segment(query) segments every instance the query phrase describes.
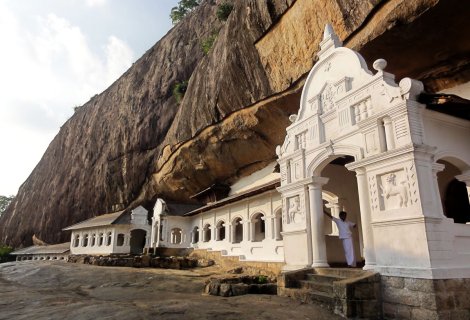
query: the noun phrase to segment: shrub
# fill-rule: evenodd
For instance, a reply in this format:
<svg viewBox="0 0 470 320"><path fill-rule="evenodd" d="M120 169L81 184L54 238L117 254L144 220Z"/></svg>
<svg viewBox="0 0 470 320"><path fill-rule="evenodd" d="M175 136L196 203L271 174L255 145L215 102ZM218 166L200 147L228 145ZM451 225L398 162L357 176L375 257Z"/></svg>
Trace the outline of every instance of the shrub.
<svg viewBox="0 0 470 320"><path fill-rule="evenodd" d="M180 103L183 98L185 93L187 89L188 83L187 81L184 81L180 82L176 82L173 88L173 95L175 98L178 104Z"/></svg>
<svg viewBox="0 0 470 320"><path fill-rule="evenodd" d="M12 258L9 254L13 251L13 248L9 246L1 245L0 246L0 263L2 262L6 262L12 260Z"/></svg>
<svg viewBox="0 0 470 320"><path fill-rule="evenodd" d="M216 13L219 20L222 21L226 21L228 18L233 9L233 5L232 4L228 2L225 2L219 5Z"/></svg>
<svg viewBox="0 0 470 320"><path fill-rule="evenodd" d="M263 275L259 275L257 278L257 283L260 284L265 284L269 281L268 280L267 276Z"/></svg>
<svg viewBox="0 0 470 320"><path fill-rule="evenodd" d="M199 5L201 1L199 0L181 0L178 2L178 6L172 8L171 10L170 17L172 21L173 24L176 24L180 21L190 12Z"/></svg>
<svg viewBox="0 0 470 320"><path fill-rule="evenodd" d="M212 35L202 41L201 46L204 53L204 54L208 54L208 53L212 47L217 37L217 35L218 34L214 33Z"/></svg>

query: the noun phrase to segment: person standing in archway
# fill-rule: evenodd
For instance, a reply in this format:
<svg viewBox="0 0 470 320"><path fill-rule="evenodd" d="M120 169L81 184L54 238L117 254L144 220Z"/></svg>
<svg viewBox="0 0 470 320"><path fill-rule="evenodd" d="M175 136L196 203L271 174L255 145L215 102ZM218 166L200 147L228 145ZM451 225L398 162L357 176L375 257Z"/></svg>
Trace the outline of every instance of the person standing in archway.
<svg viewBox="0 0 470 320"><path fill-rule="evenodd" d="M324 211L324 214L334 221L338 227L339 233L339 238L342 242L346 260L349 267L355 267L356 263L353 243L352 234L351 228L356 228L356 224L352 222L346 220L347 214L344 210L339 213L339 219Z"/></svg>

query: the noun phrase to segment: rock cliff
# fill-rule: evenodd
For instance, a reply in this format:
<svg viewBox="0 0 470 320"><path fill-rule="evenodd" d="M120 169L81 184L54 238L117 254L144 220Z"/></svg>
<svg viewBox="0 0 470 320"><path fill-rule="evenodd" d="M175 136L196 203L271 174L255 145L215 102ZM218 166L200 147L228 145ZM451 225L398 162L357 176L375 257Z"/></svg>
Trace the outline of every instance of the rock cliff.
<svg viewBox="0 0 470 320"><path fill-rule="evenodd" d="M390 60L388 71L421 79L429 90L439 90L470 79L470 42L465 35L469 32L469 4L455 0L394 0L382 1L334 0L324 1L302 0L238 0L226 23L216 18L217 3L207 0L141 57L125 74L102 93L94 97L77 111L63 126L28 179L22 185L15 200L0 219L0 241L16 246L31 244L32 234L49 243L66 240L68 235L60 231L63 227L100 214L142 204L149 205L159 195L179 201L217 181L228 182L262 167L275 159L275 146L283 141L289 114L296 112L303 82L308 71L313 66L325 23L330 22L346 45L362 52L370 64L379 56ZM189 80L184 98L178 103L172 93L175 84ZM201 48L202 41L217 34L213 47L206 55Z"/></svg>

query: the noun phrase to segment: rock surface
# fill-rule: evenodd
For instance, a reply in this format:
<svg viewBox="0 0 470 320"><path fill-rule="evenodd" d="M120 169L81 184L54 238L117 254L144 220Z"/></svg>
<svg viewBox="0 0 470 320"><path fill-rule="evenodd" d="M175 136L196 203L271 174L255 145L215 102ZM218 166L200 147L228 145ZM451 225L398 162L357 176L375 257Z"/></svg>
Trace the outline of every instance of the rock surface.
<svg viewBox="0 0 470 320"><path fill-rule="evenodd" d="M268 295L248 295L226 298L206 295L202 294L205 281L220 271L215 267L190 270L143 269L108 267L55 262L27 262L0 264L0 286L2 293L0 301L1 319L37 319L58 320L71 319L75 320L86 319L218 319L230 320L249 319L303 319L307 320L342 319L317 305L305 305L287 298Z"/></svg>
<svg viewBox="0 0 470 320"><path fill-rule="evenodd" d="M369 1L339 0L324 2L301 0L236 1L234 10L227 21L222 23L216 19L216 1L207 0L155 45L109 88L86 103L63 126L32 173L20 188L17 196L0 220L0 241L15 246L29 245L33 234L49 244L67 240L68 234L60 231L64 227L97 215L143 204L149 206L158 195L175 200L182 200L215 182L229 182L262 167L275 158L275 146L282 143L289 115L296 112L305 75L312 66L325 23L331 22L346 46L359 49L369 63L382 56L389 60L387 71L422 79L428 89L437 90L470 80L470 42L466 36L470 31L468 3L464 1L408 0ZM178 104L172 95L173 85L189 79L189 86L182 102ZM215 32L218 38L206 56L201 49L201 43Z"/></svg>

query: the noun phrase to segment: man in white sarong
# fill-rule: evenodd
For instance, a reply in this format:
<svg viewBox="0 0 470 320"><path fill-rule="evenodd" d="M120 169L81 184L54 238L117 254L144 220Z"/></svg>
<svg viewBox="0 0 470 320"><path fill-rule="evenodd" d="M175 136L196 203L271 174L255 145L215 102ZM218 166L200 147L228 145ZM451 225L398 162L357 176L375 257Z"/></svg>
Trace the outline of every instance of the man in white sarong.
<svg viewBox="0 0 470 320"><path fill-rule="evenodd" d="M342 242L345 255L348 267L355 267L356 263L353 244L351 228L355 228L356 224L352 222L346 220L347 214L344 210L339 213L339 219L324 211L324 214L334 221L338 227L339 233L339 238Z"/></svg>

